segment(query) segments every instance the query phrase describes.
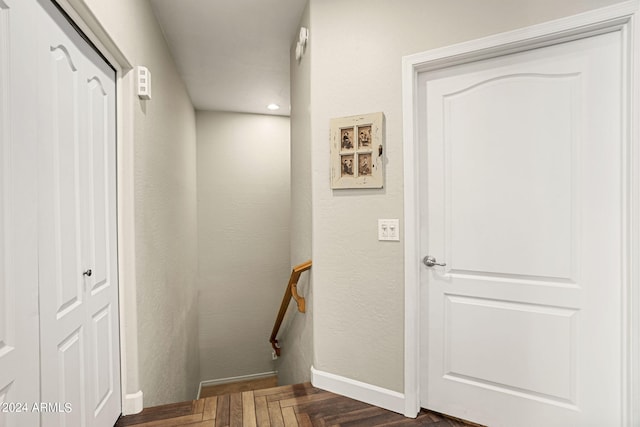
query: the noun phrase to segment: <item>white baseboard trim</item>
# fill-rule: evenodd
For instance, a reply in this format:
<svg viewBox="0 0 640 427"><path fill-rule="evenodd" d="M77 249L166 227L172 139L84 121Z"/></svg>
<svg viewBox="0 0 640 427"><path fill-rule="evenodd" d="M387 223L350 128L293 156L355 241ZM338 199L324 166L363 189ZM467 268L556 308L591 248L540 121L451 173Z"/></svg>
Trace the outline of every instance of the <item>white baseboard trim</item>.
<svg viewBox="0 0 640 427"><path fill-rule="evenodd" d="M351 398L395 412L405 414L405 398L404 394L383 388L330 373L317 370L311 366L311 381L313 386L325 390Z"/></svg>
<svg viewBox="0 0 640 427"><path fill-rule="evenodd" d="M137 392L132 394L126 394L124 399L122 411L124 415L131 415L139 413L143 410L143 393L141 390Z"/></svg>
<svg viewBox="0 0 640 427"><path fill-rule="evenodd" d="M197 399L198 398L199 400L201 391L203 387L230 383L243 381L254 380L265 378L273 376L277 376L278 371L267 372L233 377L201 381L199 387Z"/></svg>

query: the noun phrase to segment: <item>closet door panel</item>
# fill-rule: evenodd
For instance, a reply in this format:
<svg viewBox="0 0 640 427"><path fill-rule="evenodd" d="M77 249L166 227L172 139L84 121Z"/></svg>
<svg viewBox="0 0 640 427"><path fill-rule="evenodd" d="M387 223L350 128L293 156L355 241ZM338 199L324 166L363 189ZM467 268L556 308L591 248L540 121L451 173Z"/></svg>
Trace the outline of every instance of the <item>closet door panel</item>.
<svg viewBox="0 0 640 427"><path fill-rule="evenodd" d="M119 363L117 259L115 169L115 73L91 50L84 53L88 59L86 65L87 101L87 126L88 130L86 172L86 190L82 192L87 204L87 221L85 254L93 273L89 280L86 306L90 327L91 344L88 352L90 359L87 384L91 387L88 404L89 424L97 426L112 424L120 411L120 368Z"/></svg>
<svg viewBox="0 0 640 427"><path fill-rule="evenodd" d="M37 261L37 186L35 157L36 149L36 120L32 113L36 92L31 72L36 66L31 54L33 50L32 21L33 3L21 0L0 0L0 406L0 426L5 427L37 426L39 414L32 412L29 405L39 400L38 309L38 276Z"/></svg>
<svg viewBox="0 0 640 427"><path fill-rule="evenodd" d="M84 206L82 201L85 184L83 174L86 150L83 136L86 132L86 94L82 71L83 57L76 44L43 13L43 25L36 51L39 64L38 88L39 106L38 168L39 180L39 267L41 354L41 399L45 402L59 402L70 405L70 410L43 414L41 420L44 427L70 426L85 427L86 423L88 344L86 321L86 289L90 284L89 268L82 251Z"/></svg>
<svg viewBox="0 0 640 427"><path fill-rule="evenodd" d="M119 326L116 238L116 139L116 97L115 72L76 31L48 0L38 0L45 13L45 31L37 51L42 64L39 90L41 115L40 156L40 284L42 375L41 387L43 400L70 403L73 411L43 416L42 426L71 426L112 427L121 412Z"/></svg>

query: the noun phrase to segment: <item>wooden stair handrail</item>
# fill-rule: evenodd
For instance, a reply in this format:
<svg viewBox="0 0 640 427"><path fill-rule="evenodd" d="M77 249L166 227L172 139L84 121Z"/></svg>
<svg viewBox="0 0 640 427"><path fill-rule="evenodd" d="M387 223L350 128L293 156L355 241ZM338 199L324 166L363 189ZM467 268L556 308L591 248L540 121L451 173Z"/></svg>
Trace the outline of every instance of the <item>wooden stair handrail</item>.
<svg viewBox="0 0 640 427"><path fill-rule="evenodd" d="M289 304L291 298L294 298L297 304L298 311L302 313L306 312L305 300L304 297L298 295L297 289L297 285L300 275L305 271L310 270L313 261L309 260L293 267L289 281L287 285L279 311L270 337L270 343L277 356L280 356L280 348L276 338L280 328Z"/></svg>

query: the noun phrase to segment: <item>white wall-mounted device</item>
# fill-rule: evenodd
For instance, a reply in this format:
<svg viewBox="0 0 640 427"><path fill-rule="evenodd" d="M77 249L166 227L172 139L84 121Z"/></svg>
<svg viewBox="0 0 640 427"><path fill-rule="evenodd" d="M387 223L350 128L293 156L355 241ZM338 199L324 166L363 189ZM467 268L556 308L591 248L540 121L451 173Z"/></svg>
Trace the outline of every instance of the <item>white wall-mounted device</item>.
<svg viewBox="0 0 640 427"><path fill-rule="evenodd" d="M302 46L304 48L306 47L309 35L309 29L305 27L301 27L300 29L299 36L299 42Z"/></svg>
<svg viewBox="0 0 640 427"><path fill-rule="evenodd" d="M301 27L299 33L299 39L296 45L295 56L296 54L296 61L300 61L305 51L309 36L309 29L305 27Z"/></svg>
<svg viewBox="0 0 640 427"><path fill-rule="evenodd" d="M149 71L146 67L142 66L137 66L136 68L137 90L137 94L140 99L147 100L151 100L151 76Z"/></svg>

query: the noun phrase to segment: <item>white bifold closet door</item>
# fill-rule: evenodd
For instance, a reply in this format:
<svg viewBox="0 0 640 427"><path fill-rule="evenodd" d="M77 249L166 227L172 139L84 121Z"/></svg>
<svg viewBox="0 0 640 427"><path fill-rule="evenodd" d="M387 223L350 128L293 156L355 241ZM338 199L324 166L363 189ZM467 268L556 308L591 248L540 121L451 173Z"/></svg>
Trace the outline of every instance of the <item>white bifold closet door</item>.
<svg viewBox="0 0 640 427"><path fill-rule="evenodd" d="M75 426L112 426L121 412L116 216L115 73L49 0L28 1L29 6L17 5L22 2L5 0L5 21L9 23L9 31L16 49L3 60L3 66L15 60L32 65L16 77L33 95L25 100L20 93L11 93L11 107L27 104L20 117L12 117L10 123L19 122L2 145L14 156L22 159L23 167L16 166L15 173L27 176L28 187L23 189L20 175L3 188L3 209L12 204L4 202L12 195L25 193L29 204L38 207L33 214L12 206L16 223L25 223L24 214L31 225L20 232L29 238L28 253L21 255L25 264L29 264L27 294L16 282L4 281L10 291L1 296L5 302L36 299L38 303L23 303L31 313L26 314L17 305L13 311L12 325L15 335L25 333L39 337L35 344L31 340L22 352L39 365L17 370L0 384L0 388L9 386L3 401L15 401L10 389L27 381L38 393L29 395L30 403L42 403L39 413L34 417L35 408L28 407L28 414L6 414L8 425ZM27 32L12 23L14 18L32 30ZM22 129L30 133L23 148ZM13 92L21 86L10 84L8 90ZM5 371L4 361L0 358L0 367ZM40 372L34 378L32 371Z"/></svg>

